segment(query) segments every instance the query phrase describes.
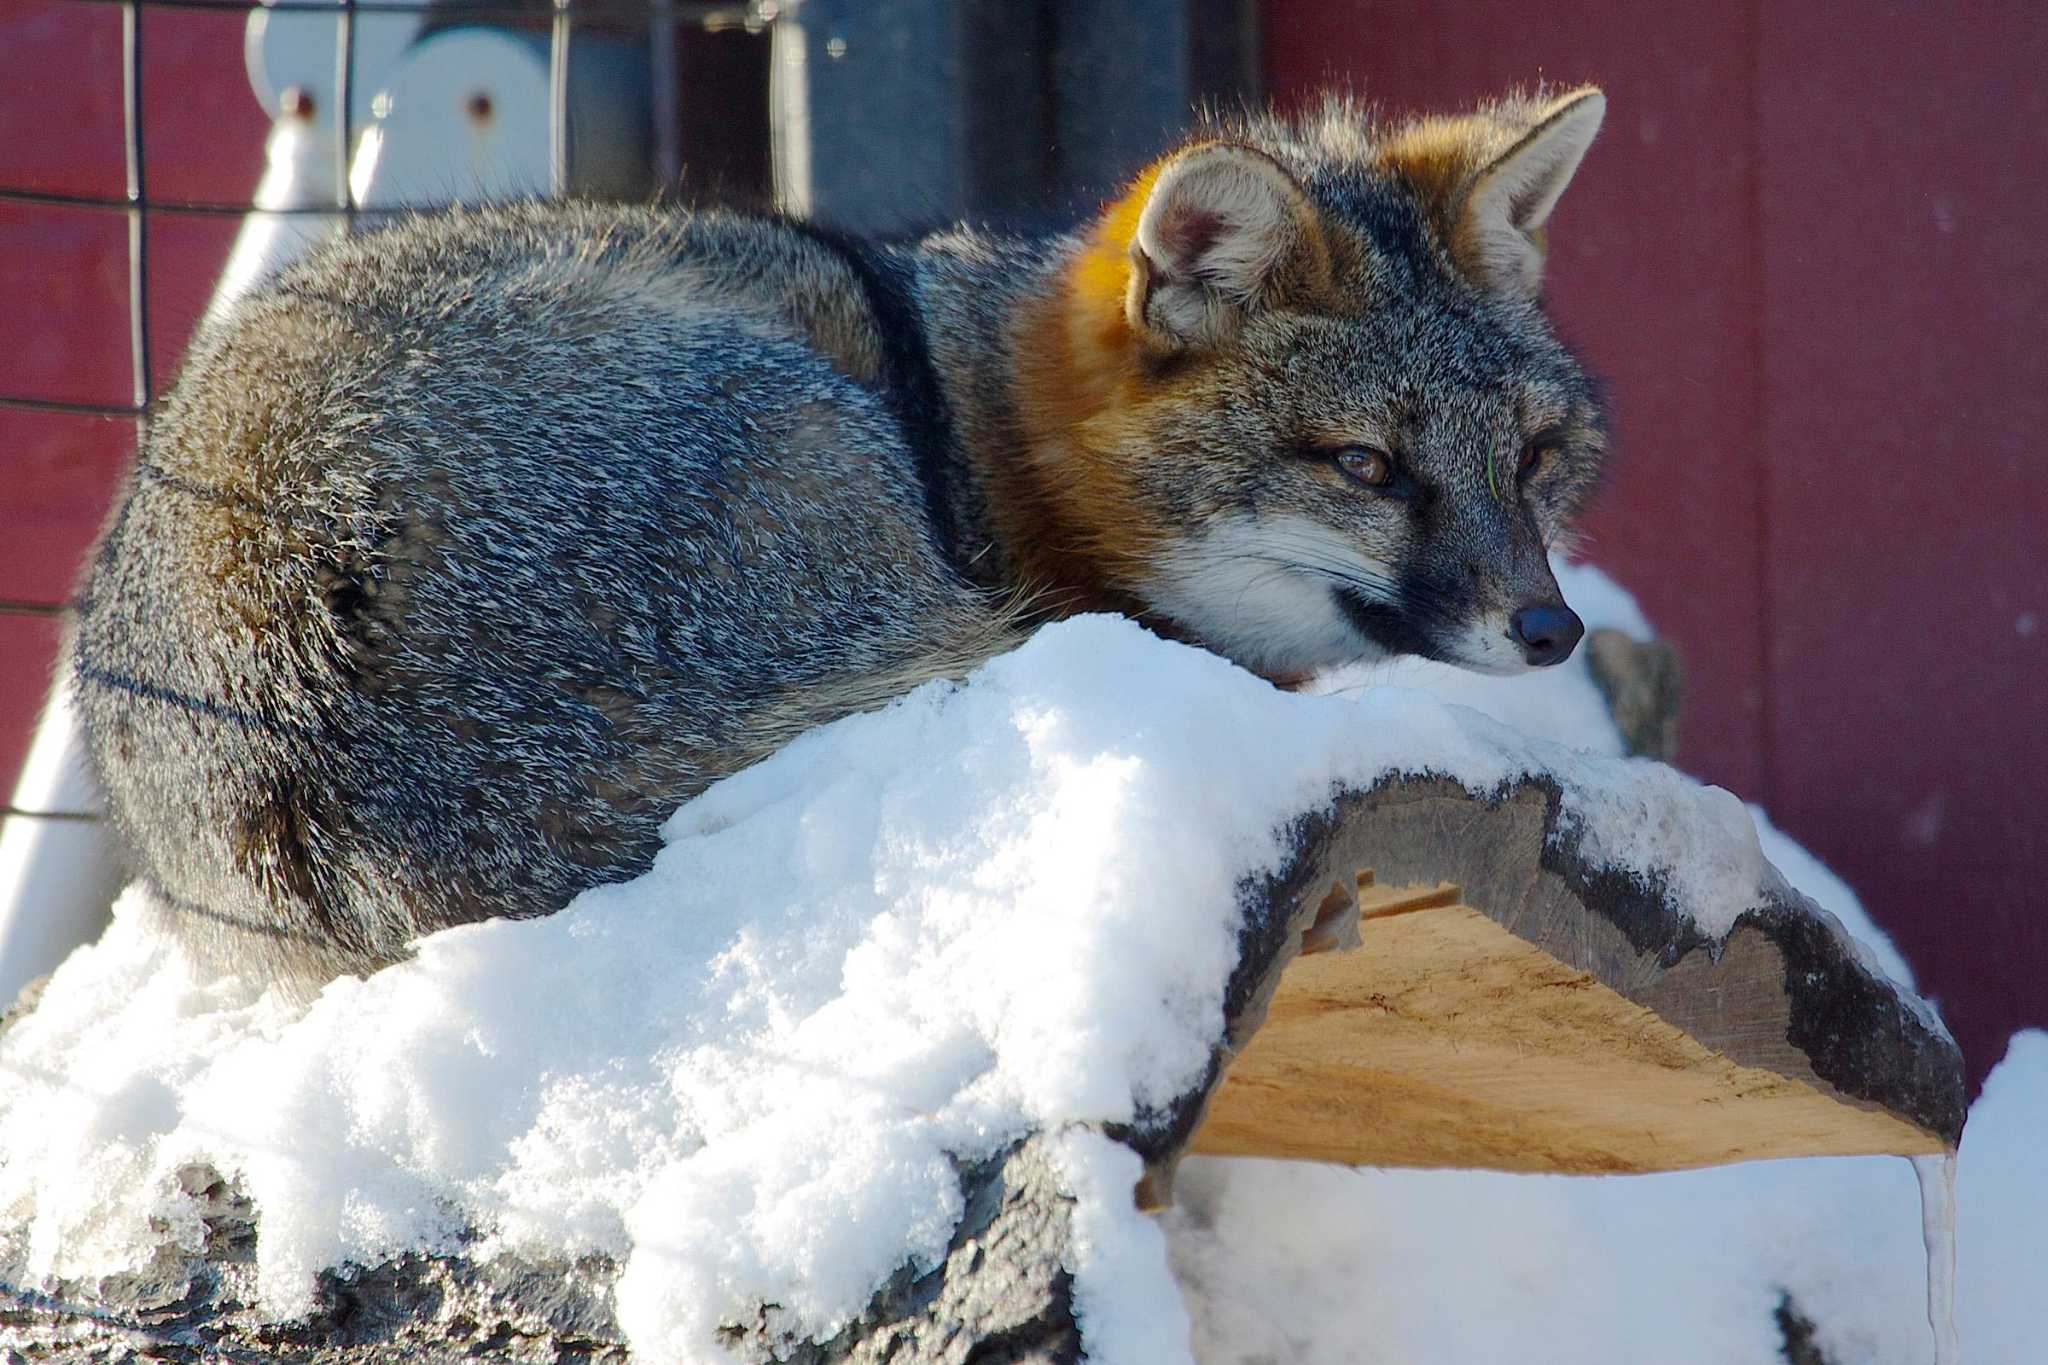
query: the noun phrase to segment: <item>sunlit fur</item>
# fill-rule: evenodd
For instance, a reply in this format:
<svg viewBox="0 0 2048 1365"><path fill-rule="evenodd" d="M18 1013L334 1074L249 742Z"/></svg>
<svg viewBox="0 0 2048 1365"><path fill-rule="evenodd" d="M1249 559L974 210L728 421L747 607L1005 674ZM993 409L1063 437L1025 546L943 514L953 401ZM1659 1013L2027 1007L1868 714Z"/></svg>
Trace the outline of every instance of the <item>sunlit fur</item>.
<svg viewBox="0 0 2048 1365"><path fill-rule="evenodd" d="M1504 102L1470 117L1378 125L1357 104L1333 99L1300 119L1257 118L1198 129L1191 146L1219 143L1258 152L1289 173L1309 214L1267 290L1218 342L1161 353L1128 307L1132 236L1161 170L1152 169L1057 263L1057 284L1025 305L1017 345L1025 451L993 476L1016 488L996 517L1028 572L1045 580L1132 600L1250 667L1280 678L1395 648L1501 672L1526 666L1505 635L1511 610L1557 596L1544 559L1596 482L1605 438L1594 386L1524 291L1491 287L1459 263L1460 193L1559 102L1534 97ZM1390 451L1413 482L1415 497L1393 500L1350 482L1320 453L1352 442ZM1340 584L1396 613L1405 630L1368 633L1320 600ZM1525 483L1513 474L1524 441L1548 431L1555 447Z"/></svg>
<svg viewBox="0 0 2048 1365"><path fill-rule="evenodd" d="M1531 99L1466 119L1382 127L1343 101L1305 117L1208 125L1074 232L1033 238L960 230L897 246L860 242L782 220L619 206L531 204L422 217L330 247L261 285L204 331L151 429L82 591L69 665L97 771L156 902L197 954L299 988L399 958L418 935L469 920L550 913L581 889L644 870L677 803L808 727L973 666L1039 620L1087 609L1122 611L1279 680L1392 649L1494 668L1519 665L1503 623L1517 603L1556 596L1543 556L1592 484L1603 437L1590 385L1524 290L1491 287L1459 263L1466 183L1551 117L1554 102ZM1414 486L1404 500L1359 485L1328 456L1347 442L1384 448ZM1547 428L1557 448L1525 483L1513 471L1524 440Z"/></svg>

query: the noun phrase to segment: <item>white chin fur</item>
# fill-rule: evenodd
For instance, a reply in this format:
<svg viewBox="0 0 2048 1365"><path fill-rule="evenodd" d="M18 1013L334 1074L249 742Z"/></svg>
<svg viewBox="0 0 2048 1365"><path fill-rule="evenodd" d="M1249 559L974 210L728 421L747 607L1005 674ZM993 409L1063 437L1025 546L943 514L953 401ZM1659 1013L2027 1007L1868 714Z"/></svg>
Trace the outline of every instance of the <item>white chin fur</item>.
<svg viewBox="0 0 2048 1365"><path fill-rule="evenodd" d="M1524 652L1509 636L1507 615L1503 612L1482 617L1478 624L1458 638L1440 643L1444 661L1475 672L1497 675L1510 675L1531 671L1534 666L1529 663Z"/></svg>
<svg viewBox="0 0 2048 1365"><path fill-rule="evenodd" d="M1181 541L1159 557L1159 571L1143 588L1150 607L1186 627L1211 648L1244 667L1271 677L1295 676L1385 657L1385 651L1359 632L1336 601L1334 579L1287 565L1306 564L1349 575L1360 586L1391 577L1387 567L1368 558L1353 544L1321 524L1299 517L1255 518L1226 518L1197 536ZM1531 665L1509 636L1506 612L1488 613L1455 638L1436 642L1444 662L1483 674L1508 675L1530 671Z"/></svg>
<svg viewBox="0 0 2048 1365"><path fill-rule="evenodd" d="M1289 561L1348 569L1367 582L1387 572L1326 528L1305 519L1234 517L1174 546L1159 558L1159 571L1143 588L1149 606L1192 630L1205 644L1246 668L1272 677L1297 675L1377 656L1383 653L1358 633L1336 602L1333 580L1286 566Z"/></svg>

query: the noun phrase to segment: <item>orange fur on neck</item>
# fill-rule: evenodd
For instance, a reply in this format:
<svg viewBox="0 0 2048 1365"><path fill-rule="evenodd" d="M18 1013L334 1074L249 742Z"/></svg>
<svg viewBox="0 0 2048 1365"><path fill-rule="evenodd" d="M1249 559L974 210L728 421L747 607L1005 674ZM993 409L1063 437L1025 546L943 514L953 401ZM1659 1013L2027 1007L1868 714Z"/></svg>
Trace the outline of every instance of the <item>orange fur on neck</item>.
<svg viewBox="0 0 2048 1365"><path fill-rule="evenodd" d="M1154 557L1165 532L1143 516L1123 462L1144 396L1139 341L1127 318L1126 299L1131 277L1130 245L1159 167L1153 166L1101 218L1052 279L1051 287L1022 307L1010 338L1016 362L1013 391L1025 439L1023 454L985 469L993 527L1020 579L1055 596L1068 611L1130 608L1132 589Z"/></svg>

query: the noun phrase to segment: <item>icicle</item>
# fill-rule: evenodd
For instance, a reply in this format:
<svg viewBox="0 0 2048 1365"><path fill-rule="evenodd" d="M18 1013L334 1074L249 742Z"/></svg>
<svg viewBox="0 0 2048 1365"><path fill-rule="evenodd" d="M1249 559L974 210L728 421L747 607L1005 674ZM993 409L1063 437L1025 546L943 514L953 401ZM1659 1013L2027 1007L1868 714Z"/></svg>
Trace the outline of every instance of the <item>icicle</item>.
<svg viewBox="0 0 2048 1365"><path fill-rule="evenodd" d="M1918 1178L1921 1196L1923 1236L1927 1263L1927 1312L1935 1343L1935 1365L1960 1365L1960 1346L1955 1321L1956 1254L1955 1151L1948 1151L1939 1156L1925 1155L1910 1158Z"/></svg>

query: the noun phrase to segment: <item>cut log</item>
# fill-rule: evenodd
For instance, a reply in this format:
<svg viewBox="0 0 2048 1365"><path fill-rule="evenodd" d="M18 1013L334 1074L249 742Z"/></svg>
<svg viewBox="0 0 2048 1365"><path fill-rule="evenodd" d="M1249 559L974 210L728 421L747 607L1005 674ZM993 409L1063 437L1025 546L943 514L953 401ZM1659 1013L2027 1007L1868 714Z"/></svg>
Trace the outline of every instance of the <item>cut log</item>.
<svg viewBox="0 0 2048 1365"><path fill-rule="evenodd" d="M1541 780L1485 797L1444 779L1400 778L1338 798L1330 811L1299 822L1290 864L1251 896L1273 910L1293 897L1302 938L1278 945L1262 976L1240 981L1221 1076L1185 1146L1197 1154L1311 1159L1349 1164L1579 1173L1647 1172L1772 1157L1934 1153L1957 1145L1966 1109L1959 1051L1928 1010L1869 963L1828 914L1779 879L1720 941L1708 939L1665 887L1587 861L1560 819L1560 792ZM1158 1151L1141 1201L1169 1199L1173 1152Z"/></svg>
<svg viewBox="0 0 2048 1365"><path fill-rule="evenodd" d="M1965 1111L1960 1056L1931 1014L1864 960L1826 914L1780 882L1718 942L1707 937L1665 887L1590 862L1560 820L1561 792L1539 780L1482 796L1439 778L1396 778L1298 819L1283 867L1244 883L1240 957L1227 988L1223 1033L1204 1081L1141 1122L1113 1132L1148 1160L1139 1203L1166 1202L1175 1164L1187 1150L1381 1164L1578 1172L1670 1169L1755 1157L1939 1150L1957 1144ZM617 1267L598 1258L551 1266L422 1255L325 1274L319 1312L294 1324L269 1323L255 1299L250 1260L258 1212L200 1168L189 1187L210 1200L205 1248L194 1254L167 1240L149 1272L38 1292L0 1288L0 1353L11 1359L251 1358L382 1363L478 1354L520 1360L626 1359L610 1293ZM795 1339L773 1305L724 1329L723 1346L744 1360L940 1362L1078 1360L1070 1207L1038 1134L1003 1152L959 1165L964 1215L939 1266L903 1265L858 1320L825 1344ZM0 1225L0 1251L20 1233Z"/></svg>

